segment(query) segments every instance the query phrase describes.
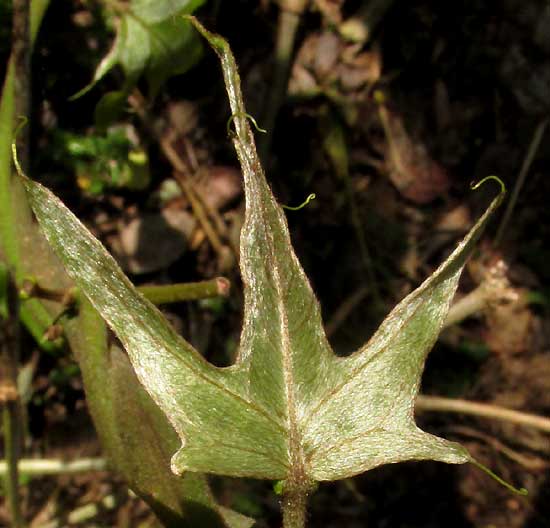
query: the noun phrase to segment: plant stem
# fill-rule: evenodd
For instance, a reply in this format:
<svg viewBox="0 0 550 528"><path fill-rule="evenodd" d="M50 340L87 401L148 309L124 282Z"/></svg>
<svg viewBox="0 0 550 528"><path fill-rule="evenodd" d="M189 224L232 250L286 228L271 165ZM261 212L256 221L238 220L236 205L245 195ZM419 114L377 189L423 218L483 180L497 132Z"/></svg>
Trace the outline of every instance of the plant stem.
<svg viewBox="0 0 550 528"><path fill-rule="evenodd" d="M350 218L353 225L359 248L359 252L364 266L366 277L366 283L372 298L373 303L377 310L382 306L381 298L376 275L374 268L374 262L365 236L364 223L362 221L352 180L349 171L349 161L347 144L344 126L339 120L338 117L331 112L325 117L327 131L324 143L324 148L334 168L337 177L344 182L346 196L349 203Z"/></svg>
<svg viewBox="0 0 550 528"><path fill-rule="evenodd" d="M360 254L366 274L368 286L376 309L380 309L382 303L376 275L374 268L374 263L365 235L364 224L361 219L356 197L350 175L348 169L343 175L350 208L350 212L351 220L354 226L357 240L359 245Z"/></svg>
<svg viewBox="0 0 550 528"><path fill-rule="evenodd" d="M181 283L169 285L153 286L141 286L137 288L148 300L157 305L209 298L221 296L227 297L230 287L229 281L223 277L219 277L211 280L191 283Z"/></svg>
<svg viewBox="0 0 550 528"><path fill-rule="evenodd" d="M530 168L533 162L543 137L549 121L547 117L540 122L536 128L529 146L527 153L516 181L505 212L495 236L494 242L495 246L501 241L514 209L520 192L523 186Z"/></svg>
<svg viewBox="0 0 550 528"><path fill-rule="evenodd" d="M30 38L30 0L13 0L13 15L12 48L11 57L14 64L14 88L15 116L17 119L22 116L28 119L30 114L30 97L31 92L30 87L30 71L31 73L30 62L31 41ZM20 162L24 172L28 172L29 156L29 131L27 126L20 133L17 139L18 154Z"/></svg>
<svg viewBox="0 0 550 528"><path fill-rule="evenodd" d="M18 465L19 473L26 475L71 475L75 474L99 471L105 471L108 469L106 460L102 458L84 458L71 461L67 461L59 459L20 459ZM0 476L6 476L9 469L6 463L0 461Z"/></svg>
<svg viewBox="0 0 550 528"><path fill-rule="evenodd" d="M60 304L66 307L74 304L76 291L75 288L71 288L63 290L59 290L48 288L42 286L34 280L24 279L22 282L19 293L22 300L26 300L33 297L39 299L52 301Z"/></svg>
<svg viewBox="0 0 550 528"><path fill-rule="evenodd" d="M18 400L14 400L5 403L3 410L3 426L5 450L5 460L6 470L4 482L5 482L6 494L13 528L23 528L24 524L20 506L20 500L18 488L19 474L18 468L19 450L19 415Z"/></svg>
<svg viewBox="0 0 550 528"><path fill-rule="evenodd" d="M19 314L17 294L13 282L9 281L7 290L8 308L7 316L0 326L0 404L2 404L3 432L7 471L5 480L6 494L13 527L20 528L24 526L19 502L18 483L18 464L20 445L20 427L19 398L16 381L19 352L19 327L18 318Z"/></svg>
<svg viewBox="0 0 550 528"><path fill-rule="evenodd" d="M297 30L301 19L301 14L305 8L306 3L301 1L295 2L281 2L277 31L274 71L270 91L261 124L266 130L266 134L259 138L259 152L260 158L265 165L268 161L276 118L278 114L286 95L287 87Z"/></svg>
<svg viewBox="0 0 550 528"><path fill-rule="evenodd" d="M307 503L307 491L298 489L296 490L292 490L284 494L282 502L283 524L283 528L304 528L305 526Z"/></svg>
<svg viewBox="0 0 550 528"><path fill-rule="evenodd" d="M152 120L147 111L147 103L140 91L134 88L127 101L135 111L150 136L157 141L165 157L171 164L174 170L174 175L191 206L193 212L212 247L217 254L220 269L225 270L231 269L235 260L235 256L229 248L223 244L221 237L221 230L225 226L219 218L217 211L209 210L205 202L189 180L189 169L187 164L172 145L173 138L171 134L160 137L151 124ZM208 214L217 218L213 226ZM199 167L192 167L195 172Z"/></svg>
<svg viewBox="0 0 550 528"><path fill-rule="evenodd" d="M17 293L13 283L23 274L23 267L20 255L20 229L30 217L29 210L22 196L22 187L13 181L10 153L14 119L20 116L28 117L30 112L30 57L31 47L49 0L34 0L31 11L30 0L13 0L12 49L0 102L0 237L11 278L8 290L8 312L5 322L0 327L0 403L3 403L3 429L6 464L8 469L5 481L7 498L14 528L22 528L24 523L20 508L18 489L18 462L20 446L21 426L20 402L16 382L19 352L19 322L20 312ZM28 130L18 137L20 161L23 167L27 168L29 157ZM30 317L28 309L25 314Z"/></svg>
<svg viewBox="0 0 550 528"><path fill-rule="evenodd" d="M451 412L481 416L486 418L509 422L530 427L550 433L550 419L540 416L530 414L489 404L474 402L458 399L421 395L417 397L416 406L417 410L424 411L436 411Z"/></svg>
<svg viewBox="0 0 550 528"><path fill-rule="evenodd" d="M443 329L459 323L469 317L486 311L493 306L508 302L516 302L520 300L520 293L512 287L507 277L508 269L504 262L499 260L487 270L483 279L479 286L457 301L451 306L443 325Z"/></svg>
<svg viewBox="0 0 550 528"><path fill-rule="evenodd" d="M227 297L230 289L230 281L224 277L218 277L211 280L197 282L179 283L164 285L138 286L137 289L150 301L155 305L168 304L186 301L203 299L221 296ZM37 283L28 281L24 281L19 293L26 300L33 297L38 299L54 301L65 307L70 307L74 305L77 293L76 288L71 288L64 290L56 290L42 287Z"/></svg>
<svg viewBox="0 0 550 528"><path fill-rule="evenodd" d="M447 328L459 323L470 316L480 313L487 307L489 301L487 289L483 283L474 290L463 297L453 304L450 308L446 318L443 324L443 328Z"/></svg>

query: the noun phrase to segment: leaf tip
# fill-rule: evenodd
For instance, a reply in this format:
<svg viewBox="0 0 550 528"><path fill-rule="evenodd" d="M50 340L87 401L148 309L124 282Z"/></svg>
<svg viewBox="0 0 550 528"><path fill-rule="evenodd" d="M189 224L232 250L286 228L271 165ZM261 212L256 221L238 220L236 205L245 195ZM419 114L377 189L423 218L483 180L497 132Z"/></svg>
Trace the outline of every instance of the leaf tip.
<svg viewBox="0 0 550 528"><path fill-rule="evenodd" d="M223 52L227 50L229 46L226 40L221 36L211 32L206 29L198 20L195 16L187 14L182 15L183 19L189 21L194 27L209 43L218 53Z"/></svg>

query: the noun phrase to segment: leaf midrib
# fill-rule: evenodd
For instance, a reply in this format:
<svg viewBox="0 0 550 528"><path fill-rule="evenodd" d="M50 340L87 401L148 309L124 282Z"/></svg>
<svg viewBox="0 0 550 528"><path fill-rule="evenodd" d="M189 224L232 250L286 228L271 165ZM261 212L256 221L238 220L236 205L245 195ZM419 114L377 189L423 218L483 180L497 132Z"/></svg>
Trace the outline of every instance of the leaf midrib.
<svg viewBox="0 0 550 528"><path fill-rule="evenodd" d="M253 173L252 177L261 197L260 203L257 207L257 222L260 221L263 226L268 250L272 256L272 263L273 281L277 294L277 309L279 317L279 332L281 339L281 350L283 374L284 393L287 413L289 462L289 479L292 473L302 476L305 472L303 444L297 418L294 372L293 370L291 338L288 325L288 312L285 300L286 294L281 275L281 270L278 261L273 231L266 226L277 225L280 221L283 230L285 220L279 206L271 195L266 196L264 186L258 179L264 177L262 172L260 176ZM269 222L268 211L278 217L274 222Z"/></svg>
<svg viewBox="0 0 550 528"><path fill-rule="evenodd" d="M167 342L160 336L154 334L150 334L151 339L158 349L164 349L178 361L181 361L193 374L207 383L209 383L228 395L264 417L281 431L285 431L283 424L279 423L267 410L262 407L257 405L252 401L245 398L237 392L231 390L223 383L219 381L210 373L202 371L198 366L181 354L174 350L178 346L177 341L183 341L191 349L198 360L204 362L207 368L211 368L219 371L223 370L212 365L205 360L201 354L196 351L190 344L169 327L170 337L176 340L175 346L166 346L162 344Z"/></svg>

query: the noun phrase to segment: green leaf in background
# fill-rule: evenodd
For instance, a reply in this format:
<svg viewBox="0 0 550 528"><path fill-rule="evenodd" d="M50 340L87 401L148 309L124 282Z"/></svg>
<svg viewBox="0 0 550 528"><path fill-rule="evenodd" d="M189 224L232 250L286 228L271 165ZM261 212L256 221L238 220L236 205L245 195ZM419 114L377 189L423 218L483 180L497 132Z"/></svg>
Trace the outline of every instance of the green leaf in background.
<svg viewBox="0 0 550 528"><path fill-rule="evenodd" d="M15 63L10 58L0 98L0 247L1 257L12 274L15 281L20 283L25 276L35 276L53 287L63 286L56 281L55 270L59 268L59 260L53 255L36 226L21 183L17 177L12 177L11 148L13 136L13 127L15 116ZM51 306L47 306L34 299L30 299L20 304L20 317L27 329L43 350L56 353L59 349L59 342L52 342L44 339L44 333L53 322L55 315L51 310ZM31 5L30 20L31 42L34 43L42 18L50 0L32 0ZM49 258L56 259L53 263Z"/></svg>
<svg viewBox="0 0 550 528"><path fill-rule="evenodd" d="M127 90L117 90L115 91L110 91L104 94L96 105L94 112L94 123L99 130L105 130L110 124L115 122L123 116L126 108L126 103L128 96Z"/></svg>
<svg viewBox="0 0 550 528"><path fill-rule="evenodd" d="M164 416L139 383L124 354L118 349L109 349L105 324L93 307L81 299L77 317L71 318L65 328L65 334L83 374L87 400L104 447L112 465L118 469L131 487L148 503L162 521L164 526L177 528L204 526L219 528L250 528L254 521L218 505L211 493L204 475L194 473L178 479L170 470L170 457L180 441ZM11 149L13 142L14 104L14 63L10 61L0 100L0 318L7 315L6 292L9 272L19 284L24 277L32 277L39 283L58 290L67 290L73 284L44 238L32 216L22 183L13 170L11 163ZM43 349L55 352L59 348L58 344L43 339L44 333L54 322L63 307L58 303L31 298L20 302L21 320ZM65 138L75 157L104 153L119 144L133 170L134 185L136 172L143 172L147 160L141 152L126 149L127 141L117 141L108 134L106 138L81 138L74 136ZM33 0L31 4L31 33L34 40L48 0ZM17 380L23 403L28 395L33 370L23 367Z"/></svg>
<svg viewBox="0 0 550 528"><path fill-rule="evenodd" d="M319 305L293 250L283 210L272 195L259 161L241 95L238 71L226 40L205 30L195 20L195 24L220 56L236 131L233 140L244 175L247 209L241 236L241 270L245 291L244 320L237 363L229 368L218 368L210 364L172 329L160 312L140 295L108 253L71 212L43 186L25 179L29 200L47 238L77 284L121 340L140 381L166 415L182 442L181 448L172 458L172 469L180 475L187 471L283 480L285 490L304 488L304 484L348 477L384 464L408 460L432 459L449 463L462 463L472 460L464 447L421 431L414 422L413 411L425 358L436 339L445 318L466 259L500 200L499 196L445 262L426 281L391 312L368 343L349 358L335 357L324 333Z"/></svg>
<svg viewBox="0 0 550 528"><path fill-rule="evenodd" d="M170 469L170 459L179 442L177 435L163 414L138 381L125 353L115 345L109 345L106 327L100 316L85 299L81 299L79 305L79 317L70 321L68 328L76 358L82 371L88 404L104 449L108 455L110 466L125 478L133 490L148 503L165 527L172 528L207 526L213 528L251 528L253 520L219 506L212 495L204 476L194 473L188 473L182 478L173 474Z"/></svg>
<svg viewBox="0 0 550 528"><path fill-rule="evenodd" d="M115 65L119 64L125 72L126 80L123 90L124 97L111 98L108 105L111 113L119 113L123 107L127 94L143 74L148 82L151 98L156 95L161 85L171 76L184 73L199 60L202 52L202 46L196 35L188 24L182 25L180 16L194 12L206 0L131 0L126 9L118 11L118 26L116 38L111 49L99 64L89 85L73 96L75 98L83 95L96 85ZM114 110L114 103L119 107Z"/></svg>
<svg viewBox="0 0 550 528"><path fill-rule="evenodd" d="M9 274L7 266L0 259L0 321L2 318L7 319L9 313L8 298Z"/></svg>
<svg viewBox="0 0 550 528"><path fill-rule="evenodd" d="M104 134L92 133L85 136L67 131L58 129L52 132L52 140L51 154L55 161L65 166L75 174L78 185L82 190L92 194L99 194L107 188L126 188L132 190L143 190L150 184L149 160L146 151L135 141L130 141L128 130L124 127L118 127L112 126Z"/></svg>

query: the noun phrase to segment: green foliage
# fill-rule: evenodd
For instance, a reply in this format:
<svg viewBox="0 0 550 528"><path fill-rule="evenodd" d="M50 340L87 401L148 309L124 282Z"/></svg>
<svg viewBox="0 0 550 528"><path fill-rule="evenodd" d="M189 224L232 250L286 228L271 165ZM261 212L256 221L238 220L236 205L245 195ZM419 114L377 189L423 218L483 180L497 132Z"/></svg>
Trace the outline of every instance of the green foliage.
<svg viewBox="0 0 550 528"><path fill-rule="evenodd" d="M21 281L25 275L35 275L30 269L34 263L41 263L39 271L42 277L47 271L45 267L48 260L43 258L44 245L42 242L43 238L34 225L31 214L21 183L12 179L11 154L14 114L14 64L9 60L0 101L0 245L2 252L2 258L16 281ZM53 351L57 348L56 344L43 340L44 332L53 321L53 317L43 305L34 299L21 303L20 310L21 321L44 350ZM34 41L41 18L48 3L41 0L31 3L31 33ZM25 260L21 255L26 255Z"/></svg>
<svg viewBox="0 0 550 528"><path fill-rule="evenodd" d="M112 467L128 481L133 490L147 502L166 527L205 526L216 528L248 528L253 523L249 520L217 505L203 475L188 473L182 478L176 477L170 470L170 456L177 447L178 438L165 416L154 403L138 381L125 354L117 347L108 345L106 328L100 316L86 300L79 301L79 317L71 322L68 328L77 360L82 371L88 404L103 446L107 453Z"/></svg>
<svg viewBox="0 0 550 528"><path fill-rule="evenodd" d="M181 25L181 16L193 12L205 2L205 0L131 0L127 5L121 6L115 3L111 4L115 11L117 31L116 37L112 47L98 65L90 84L72 97L79 97L89 91L117 64L121 67L126 78L122 89L105 94L98 104L96 110L96 122L100 127L117 119L122 113L127 96L140 78L145 76L149 89L149 95L154 98L165 81L172 76L184 73L199 60L202 52L201 44L189 25Z"/></svg>
<svg viewBox="0 0 550 528"><path fill-rule="evenodd" d="M249 528L253 521L217 504L203 475L190 473L182 479L175 476L170 470L169 459L179 441L164 415L139 384L123 353L109 349L105 324L94 309L84 299L78 305L78 315L67 320L64 328L66 338L82 372L89 407L111 465L119 471L129 484L152 508L166 527L207 526L226 528ZM12 175L11 153L14 131L14 67L10 61L0 100L0 278L7 279L5 271L9 270L12 279L20 286L26 277L34 277L38 283L60 291L71 287L72 283L49 248L33 219L21 181ZM43 335L63 308L59 303L50 302L44 303L33 297L21 302L21 320L44 349L53 345L43 339ZM109 136L104 145L95 137L89 142L67 141L79 161L86 161L86 151L109 149ZM33 0L31 4L31 34L34 39L48 2L44 0ZM70 369L63 376L72 375ZM0 283L0 300L3 289ZM128 157L132 154L122 149Z"/></svg>
<svg viewBox="0 0 550 528"><path fill-rule="evenodd" d="M92 194L100 194L107 188L119 188L123 187L135 190L140 190L146 188L150 180L149 165L146 153L141 149L135 148L127 137L125 130L120 128L110 128L105 135L94 134L86 136L60 130L54 131L52 152L55 159L61 163L65 164L75 175L80 188Z"/></svg>
<svg viewBox="0 0 550 528"><path fill-rule="evenodd" d="M58 367L53 369L49 375L50 382L55 386L59 386L68 385L72 379L77 378L80 374L80 369L77 364L73 363L69 363Z"/></svg>
<svg viewBox="0 0 550 528"><path fill-rule="evenodd" d="M425 358L437 338L454 294L464 263L502 196L497 197L447 260L418 288L393 309L370 341L350 357L338 358L332 353L323 329L319 305L292 248L284 212L271 193L259 161L241 95L239 75L227 42L194 23L220 56L235 126L233 141L244 174L247 210L241 236L241 271L245 288L244 319L238 358L232 368L215 368L175 332L159 311L140 295L104 248L56 197L39 184L24 179L30 202L48 240L78 286L119 337L141 383L167 417L183 444L172 458L172 469L179 475L188 471L284 480L284 493L307 488L316 481L342 479L384 464L414 459L429 459L459 464L473 460L462 446L420 431L414 422L413 411Z"/></svg>
<svg viewBox="0 0 550 528"><path fill-rule="evenodd" d="M8 269L6 265L0 260L0 322L2 318L7 319L9 311L8 300L8 292L9 278Z"/></svg>

